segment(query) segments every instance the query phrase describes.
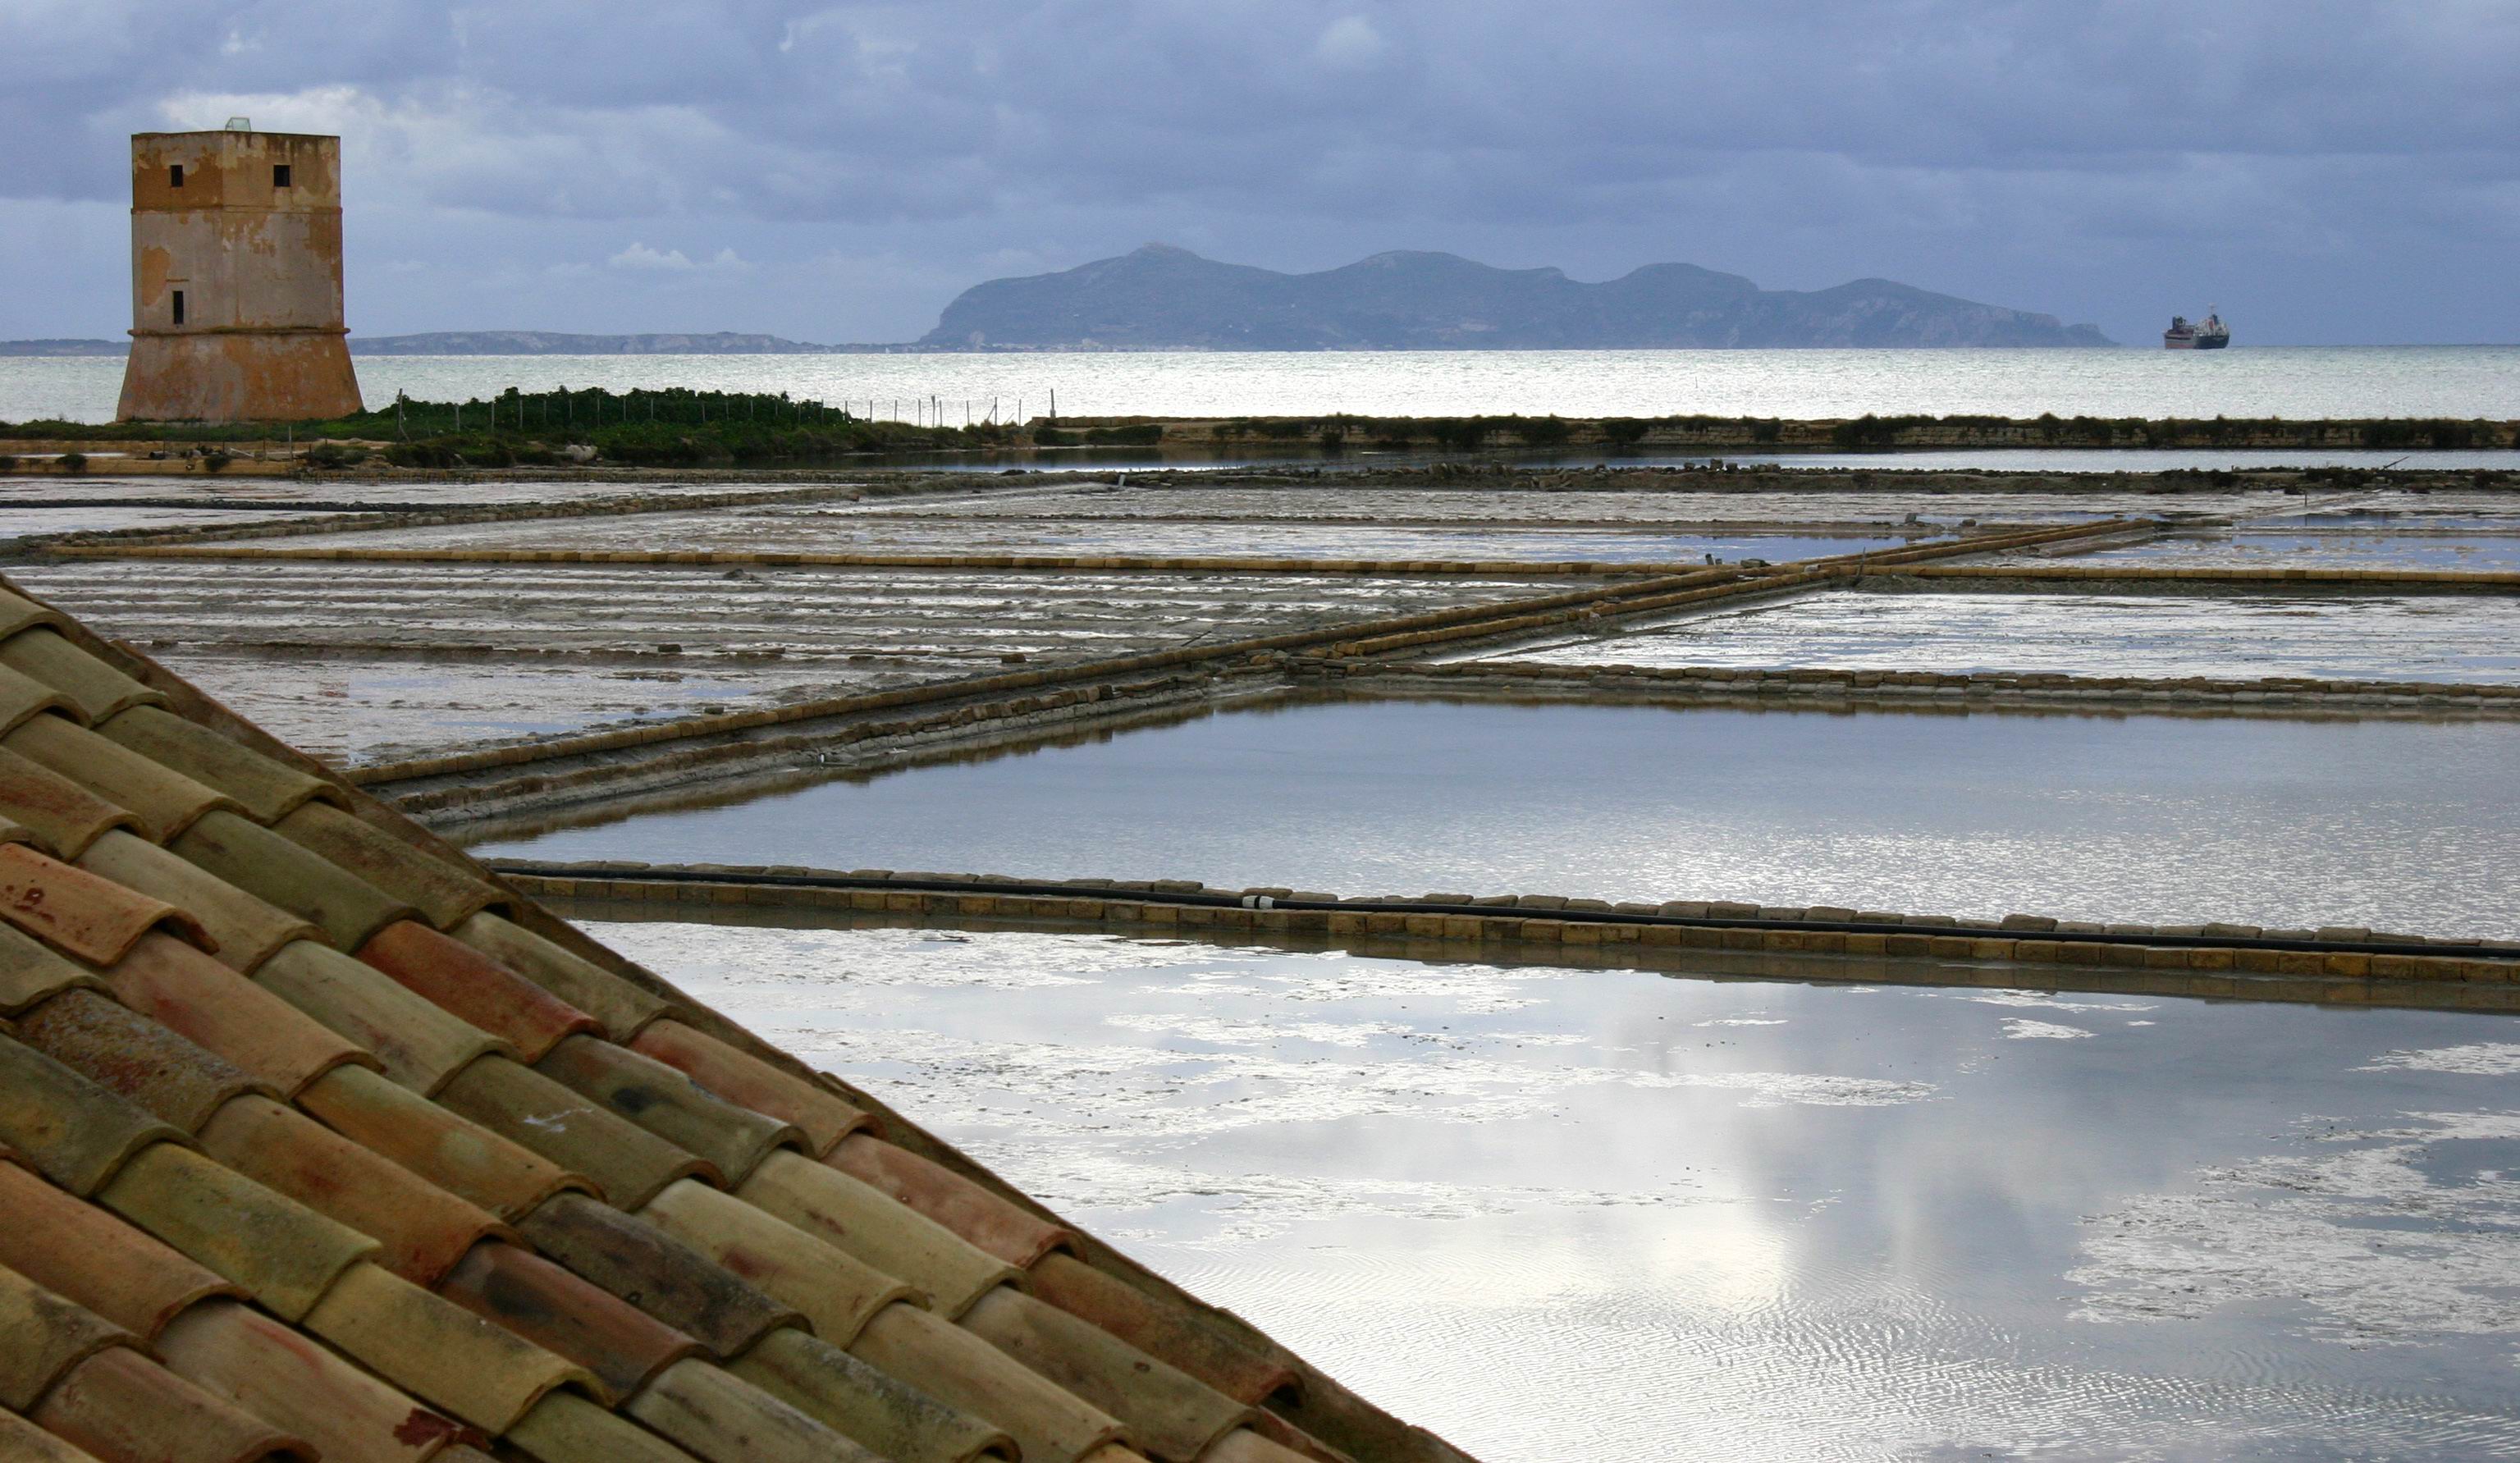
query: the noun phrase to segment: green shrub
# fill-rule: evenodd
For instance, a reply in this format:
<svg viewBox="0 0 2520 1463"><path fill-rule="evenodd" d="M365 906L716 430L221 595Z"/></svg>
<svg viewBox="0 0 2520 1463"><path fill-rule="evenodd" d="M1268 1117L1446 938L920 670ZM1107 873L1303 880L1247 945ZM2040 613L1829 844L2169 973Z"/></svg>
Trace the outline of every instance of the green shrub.
<svg viewBox="0 0 2520 1463"><path fill-rule="evenodd" d="M1642 441L1649 431L1651 423L1639 418L1604 419L1599 425L1604 442L1617 447L1632 447Z"/></svg>
<svg viewBox="0 0 2520 1463"><path fill-rule="evenodd" d="M221 472L235 461L233 455L223 450L214 450L204 454L199 459L200 466L204 472L213 473Z"/></svg>
<svg viewBox="0 0 2520 1463"><path fill-rule="evenodd" d="M369 450L360 446L331 442L320 442L308 448L301 457L307 466L320 469L339 469L351 467L367 460L370 455Z"/></svg>
<svg viewBox="0 0 2520 1463"><path fill-rule="evenodd" d="M83 474L88 466L88 459L83 453L69 452L62 455L58 460L62 468L67 474Z"/></svg>
<svg viewBox="0 0 2520 1463"><path fill-rule="evenodd" d="M1553 415L1549 417L1524 421L1517 419L1513 429L1524 444L1536 447L1551 447L1563 445L1571 434L1566 422Z"/></svg>

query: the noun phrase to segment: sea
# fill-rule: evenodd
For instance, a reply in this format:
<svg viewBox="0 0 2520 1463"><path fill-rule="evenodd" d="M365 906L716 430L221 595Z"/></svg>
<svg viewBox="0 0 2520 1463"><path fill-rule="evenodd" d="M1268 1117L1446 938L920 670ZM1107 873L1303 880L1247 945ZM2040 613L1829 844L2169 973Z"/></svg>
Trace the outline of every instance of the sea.
<svg viewBox="0 0 2520 1463"><path fill-rule="evenodd" d="M959 423L1061 417L1414 416L1718 417L1847 418L1869 414L2140 417L2520 419L2520 346L2242 347L2213 353L2124 349L1499 351L1452 352L1231 352L358 357L357 368L366 401L483 399L509 389L678 387L780 393L845 406L872 418ZM0 358L0 421L111 421L123 369L120 358Z"/></svg>

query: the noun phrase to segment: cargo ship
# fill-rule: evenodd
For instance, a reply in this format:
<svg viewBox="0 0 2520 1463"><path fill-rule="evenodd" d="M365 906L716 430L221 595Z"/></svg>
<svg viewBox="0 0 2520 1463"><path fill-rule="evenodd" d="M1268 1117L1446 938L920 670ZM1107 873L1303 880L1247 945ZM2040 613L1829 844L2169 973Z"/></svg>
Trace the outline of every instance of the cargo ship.
<svg viewBox="0 0 2520 1463"><path fill-rule="evenodd" d="M2163 342L2166 349L2222 349L2229 344L2229 330L2210 306L2208 316L2202 322L2191 322L2182 316L2174 316L2171 326L2164 333Z"/></svg>

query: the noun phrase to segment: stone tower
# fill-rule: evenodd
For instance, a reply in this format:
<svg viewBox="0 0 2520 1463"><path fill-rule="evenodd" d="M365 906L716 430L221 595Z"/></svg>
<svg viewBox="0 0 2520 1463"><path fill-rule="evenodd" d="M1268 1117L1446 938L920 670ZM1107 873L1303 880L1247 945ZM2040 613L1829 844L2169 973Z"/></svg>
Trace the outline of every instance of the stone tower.
<svg viewBox="0 0 2520 1463"><path fill-rule="evenodd" d="M132 139L133 328L117 420L279 421L333 419L356 413L362 406L345 337L338 137L256 132L239 117L221 131L137 134Z"/></svg>

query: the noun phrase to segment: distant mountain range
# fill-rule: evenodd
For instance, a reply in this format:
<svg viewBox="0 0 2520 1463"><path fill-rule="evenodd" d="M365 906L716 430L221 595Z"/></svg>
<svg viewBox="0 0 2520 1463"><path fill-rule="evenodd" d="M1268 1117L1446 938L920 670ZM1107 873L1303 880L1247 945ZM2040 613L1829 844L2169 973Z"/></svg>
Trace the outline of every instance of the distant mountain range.
<svg viewBox="0 0 2520 1463"><path fill-rule="evenodd" d="M1555 269L1503 270L1446 253L1401 251L1379 254L1341 268L1300 276L1214 261L1176 247L1152 244L1131 253L1053 274L986 282L962 293L919 345L928 349L1543 349L1834 347L2100 346L2112 343L2092 325L2066 326L2053 317L1966 300L1868 278L1820 291L1763 290L1748 279L1683 264L1652 264L1605 284L1580 284Z"/></svg>
<svg viewBox="0 0 2520 1463"><path fill-rule="evenodd" d="M1685 264L1651 264L1605 284L1581 284L1553 268L1504 270L1446 253L1395 251L1317 274L1291 274L1215 261L1168 244L1151 245L1054 274L989 281L967 289L946 307L937 327L916 342L892 345L820 345L758 332L583 334L529 331L450 332L349 338L359 355L594 355L1114 350L1321 350L2102 346L2113 344L2092 325L2064 325L2052 316L1975 302L1874 278L1815 291L1763 290L1748 279ZM121 355L121 340L51 339L0 342L0 355Z"/></svg>

